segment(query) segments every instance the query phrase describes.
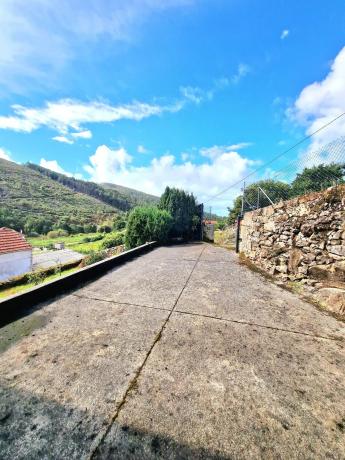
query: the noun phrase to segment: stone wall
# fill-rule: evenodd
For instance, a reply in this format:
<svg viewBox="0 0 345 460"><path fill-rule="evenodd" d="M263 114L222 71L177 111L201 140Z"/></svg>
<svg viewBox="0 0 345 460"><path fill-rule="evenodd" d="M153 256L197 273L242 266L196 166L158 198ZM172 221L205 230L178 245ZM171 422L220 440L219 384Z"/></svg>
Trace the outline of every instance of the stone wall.
<svg viewBox="0 0 345 460"><path fill-rule="evenodd" d="M284 280L300 281L310 286L315 286L320 289L325 288L341 289L345 288L345 186L337 186L322 192L310 194L254 211L245 214L241 224L241 240L240 250L250 259L259 266L271 274L276 275ZM345 290L343 307L345 312ZM332 291L332 295L340 293Z"/></svg>

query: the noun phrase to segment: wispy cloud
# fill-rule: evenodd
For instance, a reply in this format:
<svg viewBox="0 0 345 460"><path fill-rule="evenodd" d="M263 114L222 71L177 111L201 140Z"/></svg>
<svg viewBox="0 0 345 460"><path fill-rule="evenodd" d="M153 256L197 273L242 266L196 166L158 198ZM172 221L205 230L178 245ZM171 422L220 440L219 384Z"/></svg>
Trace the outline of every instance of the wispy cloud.
<svg viewBox="0 0 345 460"><path fill-rule="evenodd" d="M175 8L183 8L193 5L194 0L128 0L124 1L92 0L75 1L63 0L29 0L1 0L0 5L0 84L8 90L15 92L21 92L26 84L34 84L39 81L39 85L51 85L52 81L66 68L67 64L77 59L81 48L86 52L90 46L104 39L113 43L132 42L141 32L141 26L153 16Z"/></svg>
<svg viewBox="0 0 345 460"><path fill-rule="evenodd" d="M144 154L148 153L148 150L142 145L138 145L137 150L138 153L143 154Z"/></svg>
<svg viewBox="0 0 345 460"><path fill-rule="evenodd" d="M280 37L282 41L283 40L286 39L289 35L290 31L288 29L284 29L281 33Z"/></svg>
<svg viewBox="0 0 345 460"><path fill-rule="evenodd" d="M190 101L198 105L199 104L205 100L212 100L214 93L214 89L206 90L204 90L198 87L187 86L185 87L180 87L180 91L182 95L185 99Z"/></svg>
<svg viewBox="0 0 345 460"><path fill-rule="evenodd" d="M74 141L70 139L65 136L55 136L51 139L61 143L72 144L74 143Z"/></svg>
<svg viewBox="0 0 345 460"><path fill-rule="evenodd" d="M41 127L47 127L61 133L55 140L69 143L74 142L66 136L73 129L72 137L77 138L90 138L92 133L88 130L82 130L82 125L90 123L109 123L124 119L139 121L147 117L160 115L165 112L175 112L181 109L184 104L179 103L168 106L161 106L157 104L151 104L139 102L116 106L102 102L95 101L89 102L84 102L71 99L65 99L55 102L47 102L44 107L30 108L19 105L12 105L13 114L8 116L0 116L0 129L4 129L29 133Z"/></svg>
<svg viewBox="0 0 345 460"><path fill-rule="evenodd" d="M237 151L248 147L253 145L252 143L248 142L242 142L242 143L227 145L213 145L215 146L200 149L200 154L205 157L212 158L220 157L221 155Z"/></svg>
<svg viewBox="0 0 345 460"><path fill-rule="evenodd" d="M79 139L77 138L86 139L91 139L92 137L92 132L89 130L83 130L85 131L76 132L72 132L71 135L73 137Z"/></svg>
<svg viewBox="0 0 345 460"><path fill-rule="evenodd" d="M250 73L251 69L247 64L241 63L238 66L237 71L232 77L232 79L231 79L234 84L238 84L244 77Z"/></svg>

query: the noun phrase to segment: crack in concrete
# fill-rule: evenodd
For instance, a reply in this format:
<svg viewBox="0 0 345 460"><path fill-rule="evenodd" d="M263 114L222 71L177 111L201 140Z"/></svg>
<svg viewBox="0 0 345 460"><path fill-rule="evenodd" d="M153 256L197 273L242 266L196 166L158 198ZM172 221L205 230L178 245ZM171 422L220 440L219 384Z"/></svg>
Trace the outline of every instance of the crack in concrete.
<svg viewBox="0 0 345 460"><path fill-rule="evenodd" d="M246 321L232 319L228 319L209 315L191 312L187 312L179 310L174 310L174 313L178 313L181 314L201 317L214 320L227 322L250 326L267 329L288 333L302 335L314 338L343 342L345 340L341 337L334 337L318 335L313 334L305 332L276 327L267 325L254 323Z"/></svg>
<svg viewBox="0 0 345 460"><path fill-rule="evenodd" d="M203 247L200 253L193 266L191 271L184 284L168 316L164 322L161 328L157 334L140 367L138 368L134 377L130 382L121 400L117 406L117 408L106 427L102 430L99 433L95 439L93 445L92 445L87 459L92 460L99 447L105 438L118 416L121 410L125 404L128 397L132 390L136 385L139 377L145 365L155 346L160 340L165 329L176 306L188 283L206 247Z"/></svg>
<svg viewBox="0 0 345 460"><path fill-rule="evenodd" d="M73 296L77 297L81 299L92 300L111 303L117 305L122 305L135 307L165 311L169 311L170 313L171 309L169 308L157 307L139 304L133 304L133 303L117 301L108 299L100 298L92 296L85 296L78 294L70 294Z"/></svg>

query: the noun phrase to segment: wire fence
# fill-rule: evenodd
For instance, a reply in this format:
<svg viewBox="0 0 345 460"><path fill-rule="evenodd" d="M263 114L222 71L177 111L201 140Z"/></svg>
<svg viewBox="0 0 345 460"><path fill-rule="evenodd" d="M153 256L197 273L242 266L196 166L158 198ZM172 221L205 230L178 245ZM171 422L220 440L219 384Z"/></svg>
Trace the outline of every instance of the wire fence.
<svg viewBox="0 0 345 460"><path fill-rule="evenodd" d="M314 192L321 191L330 187L345 183L345 136L342 136L316 150L309 150L297 159L290 162L277 170L268 167L260 176L252 177L250 182L243 183L242 193L237 200L237 207L241 203L241 212L243 213L264 207L292 198Z"/></svg>

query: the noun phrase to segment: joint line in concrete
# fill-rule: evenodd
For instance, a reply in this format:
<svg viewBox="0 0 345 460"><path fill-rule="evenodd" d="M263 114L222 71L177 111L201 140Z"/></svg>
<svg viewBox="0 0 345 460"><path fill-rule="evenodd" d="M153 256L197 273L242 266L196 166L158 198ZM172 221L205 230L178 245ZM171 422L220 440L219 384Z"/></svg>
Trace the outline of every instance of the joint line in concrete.
<svg viewBox="0 0 345 460"><path fill-rule="evenodd" d="M118 405L116 410L106 427L98 434L91 448L88 456L88 460L92 460L99 447L105 438L109 431L111 427L114 423L126 402L127 398L131 391L135 386L140 375L145 365L155 346L159 341L166 326L173 312L191 277L196 267L205 248L203 247L198 257L175 302L174 305L169 314L155 338L142 363L138 369L134 377L129 384L124 394L122 399Z"/></svg>
<svg viewBox="0 0 345 460"><path fill-rule="evenodd" d="M153 309L163 311L171 311L171 309L167 308L150 306L146 305L129 303L130 302L124 302L107 299L100 298L93 296L85 296L78 294L74 294L74 293L70 295L77 297L81 299L92 300L111 303L117 305L122 305L136 307L140 308Z"/></svg>
<svg viewBox="0 0 345 460"><path fill-rule="evenodd" d="M196 316L219 321L227 322L244 325L273 330L281 332L307 336L313 338L322 339L327 340L338 341L342 342L344 338L330 337L299 331L293 330L266 325L260 324L239 320L229 319L217 317L210 315L203 314L192 312L187 312L179 310L175 310L174 313L177 313L187 315Z"/></svg>

